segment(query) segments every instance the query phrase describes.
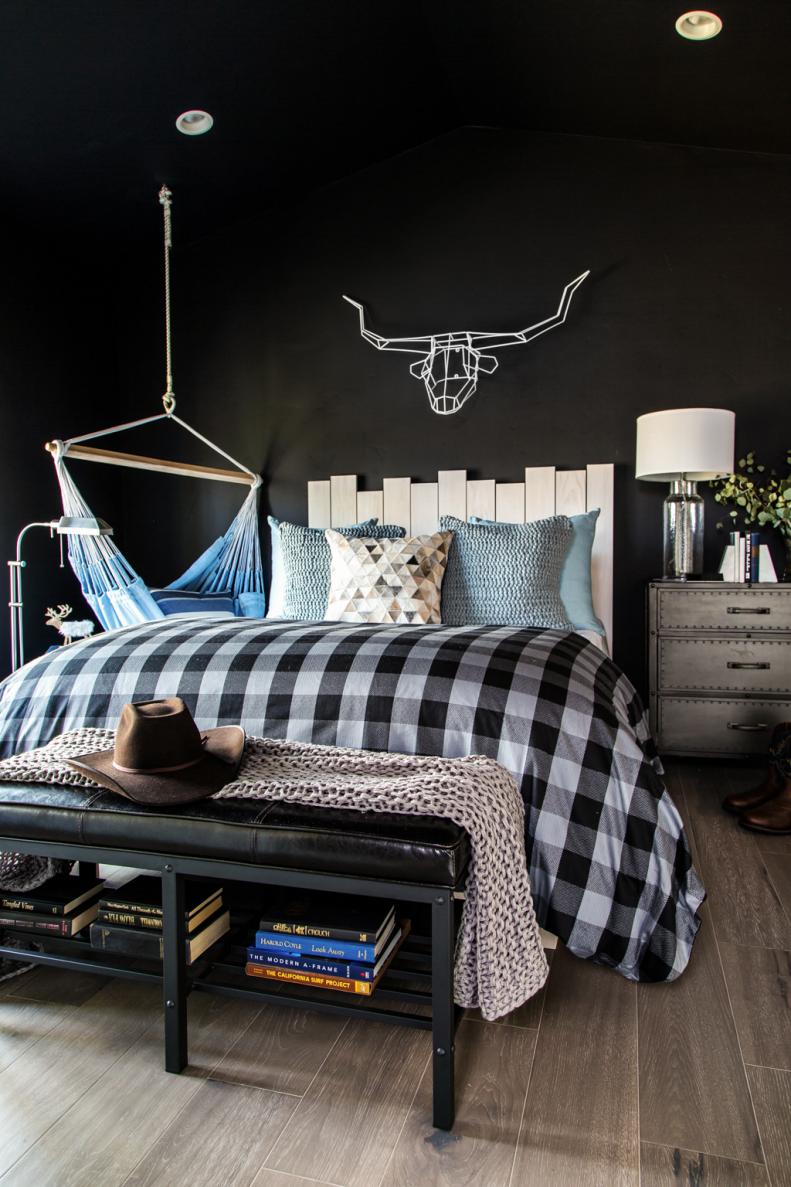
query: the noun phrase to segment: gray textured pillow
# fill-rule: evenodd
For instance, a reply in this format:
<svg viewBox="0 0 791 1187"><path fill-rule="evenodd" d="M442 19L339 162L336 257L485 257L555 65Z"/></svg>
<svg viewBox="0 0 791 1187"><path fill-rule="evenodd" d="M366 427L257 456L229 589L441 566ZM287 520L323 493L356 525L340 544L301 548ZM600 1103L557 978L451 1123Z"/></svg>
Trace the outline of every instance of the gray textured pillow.
<svg viewBox="0 0 791 1187"><path fill-rule="evenodd" d="M573 536L572 524L567 516L558 516L525 524L484 525L469 523L451 516L440 518L440 529L453 531L455 535L442 588L442 622L449 625L489 624L573 630L560 595L561 570Z"/></svg>
<svg viewBox="0 0 791 1187"><path fill-rule="evenodd" d="M323 621L326 615L330 585L330 548L323 531L283 521L280 525L280 539L284 586L283 617L305 621ZM362 533L368 538L404 538L404 528L393 525L372 525L366 525ZM359 527L351 526L333 529L348 538L362 535Z"/></svg>
<svg viewBox="0 0 791 1187"><path fill-rule="evenodd" d="M283 521L270 515L268 519L270 534L271 579L266 617L270 619L279 619L284 617L285 591L285 578L281 554L280 531ZM367 530L378 523L378 519L373 517L352 525L343 525L353 528L356 535L365 535ZM319 535L323 535L323 529L315 529L309 528L308 531L312 531Z"/></svg>

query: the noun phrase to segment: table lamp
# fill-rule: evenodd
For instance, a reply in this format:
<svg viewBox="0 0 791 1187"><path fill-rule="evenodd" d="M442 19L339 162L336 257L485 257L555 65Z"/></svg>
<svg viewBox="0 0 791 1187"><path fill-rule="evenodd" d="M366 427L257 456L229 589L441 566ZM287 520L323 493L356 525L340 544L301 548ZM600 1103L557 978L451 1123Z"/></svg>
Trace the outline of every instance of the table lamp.
<svg viewBox="0 0 791 1187"><path fill-rule="evenodd" d="M683 408L648 413L637 418L636 477L644 480L670 483L670 491L664 503L663 532L663 574L666 579L684 580L703 574L703 543L704 505L695 485L698 481L716 478L733 471L734 455L735 415L732 411L713 408Z"/></svg>

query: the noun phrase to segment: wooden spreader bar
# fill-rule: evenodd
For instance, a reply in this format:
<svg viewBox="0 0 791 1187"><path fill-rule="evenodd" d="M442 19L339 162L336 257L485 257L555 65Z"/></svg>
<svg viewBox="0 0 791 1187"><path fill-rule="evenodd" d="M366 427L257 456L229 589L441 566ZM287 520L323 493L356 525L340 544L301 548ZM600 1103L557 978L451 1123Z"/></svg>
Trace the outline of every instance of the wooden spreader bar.
<svg viewBox="0 0 791 1187"><path fill-rule="evenodd" d="M254 477L241 471L169 460L105 449L80 444L76 444L67 448L66 457L118 466L204 479L250 486L255 481ZM45 446L48 452L55 454L56 448L55 442L47 442Z"/></svg>

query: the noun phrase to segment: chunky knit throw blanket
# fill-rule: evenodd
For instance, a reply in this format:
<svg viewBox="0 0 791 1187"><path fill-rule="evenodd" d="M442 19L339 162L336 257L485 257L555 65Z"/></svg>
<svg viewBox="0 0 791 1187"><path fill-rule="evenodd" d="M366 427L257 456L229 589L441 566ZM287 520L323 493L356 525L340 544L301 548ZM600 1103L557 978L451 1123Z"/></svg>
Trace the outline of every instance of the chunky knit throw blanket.
<svg viewBox="0 0 791 1187"><path fill-rule="evenodd" d="M485 1020L498 1018L521 1005L544 985L548 969L532 904L524 844L524 805L513 777L493 759L477 756L452 759L391 754L276 740L248 738L237 779L223 788L214 798L275 800L324 807L449 818L468 832L471 854L455 962L455 1001L465 1008L479 1007ZM45 746L0 762L0 782L50 783L89 787L97 786L65 764L67 757L114 746L114 731L83 728L61 735Z"/></svg>

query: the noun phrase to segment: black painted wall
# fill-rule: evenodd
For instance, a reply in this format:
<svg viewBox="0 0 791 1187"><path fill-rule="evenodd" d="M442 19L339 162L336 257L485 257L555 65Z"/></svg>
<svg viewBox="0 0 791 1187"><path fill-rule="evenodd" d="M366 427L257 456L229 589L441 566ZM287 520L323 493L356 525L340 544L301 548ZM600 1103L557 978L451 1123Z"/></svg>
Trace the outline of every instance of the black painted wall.
<svg viewBox="0 0 791 1187"><path fill-rule="evenodd" d="M117 398L114 329L107 320L108 277L105 260L94 263L45 233L15 235L12 224L6 220L2 235L3 283L0 287L0 548L3 589L8 590L8 571L4 561L13 557L17 533L29 521L49 521L62 513L53 464L42 446L49 438L88 431L97 425L97 417L111 422ZM59 545L45 529L34 529L25 537L22 556L26 654L29 659L60 640L54 629L44 626L45 608L66 601L74 607L73 619L88 614L70 568L59 569ZM78 479L87 496L110 522L117 523L122 507L106 474L81 473ZM0 628L0 676L10 668L7 597L3 597L4 618Z"/></svg>
<svg viewBox="0 0 791 1187"><path fill-rule="evenodd" d="M791 319L787 294L790 239L791 161L787 158L608 140L467 128L339 183L295 209L273 213L190 245L179 243L176 205L176 387L181 413L266 476L265 504L282 517L306 517L306 479L357 471L368 488L399 472L430 481L438 468L466 467L476 476L518 481L523 466L613 461L617 466L615 656L640 687L644 685L643 585L659 570L662 487L633 481L634 419L644 410L701 404L735 409L739 449L755 446L769 462L779 463L791 434ZM471 328L500 330L525 326L554 312L564 284L587 267L592 274L576 295L567 324L532 344L501 351L499 367L461 412L448 418L431 414L424 390L406 371L411 357L378 353L359 337L355 312L340 299L345 291L365 302L378 332L396 335ZM146 576L161 582L178 572L229 519L240 494L233 488L113 473L103 480L126 498L124 545ZM114 304L104 306L116 333L119 413L134 415L155 409L161 388L160 295L157 211L151 211L151 257L115 261ZM710 565L721 551L712 509L707 532Z"/></svg>

